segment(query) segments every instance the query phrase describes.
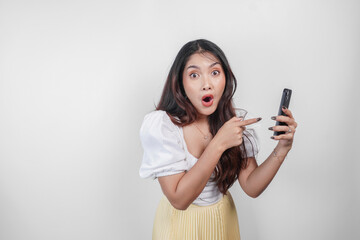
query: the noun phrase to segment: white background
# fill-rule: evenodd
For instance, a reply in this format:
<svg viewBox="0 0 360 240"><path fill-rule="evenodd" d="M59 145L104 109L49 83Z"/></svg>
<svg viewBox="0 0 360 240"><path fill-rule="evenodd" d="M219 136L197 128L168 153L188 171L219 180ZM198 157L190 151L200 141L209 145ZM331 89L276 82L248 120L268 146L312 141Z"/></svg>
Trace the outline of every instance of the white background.
<svg viewBox="0 0 360 240"><path fill-rule="evenodd" d="M271 133L267 128L274 124L270 117L276 115L283 87L294 89L290 107L299 125L292 150L275 178L266 191L257 200L246 196L237 184L231 190L237 207L242 239L360 239L359 174L359 106L360 48L360 2L348 0L243 1L99 1L21 1L0 1L0 240L151 239L153 219L158 202L162 195L158 181L139 179L138 171L142 157L139 129L145 114L153 110L159 99L166 76L177 52L186 42L199 38L209 39L221 47L227 56L239 83L234 101L236 105L248 109L253 115L263 117L260 129L261 151L258 158L259 163L263 162L277 143L270 139Z"/></svg>

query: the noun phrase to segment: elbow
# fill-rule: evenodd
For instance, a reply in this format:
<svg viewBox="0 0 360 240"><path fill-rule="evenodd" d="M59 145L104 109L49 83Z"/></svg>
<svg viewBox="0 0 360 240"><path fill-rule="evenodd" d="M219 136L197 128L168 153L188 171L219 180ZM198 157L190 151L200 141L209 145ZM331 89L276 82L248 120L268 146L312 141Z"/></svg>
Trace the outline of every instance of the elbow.
<svg viewBox="0 0 360 240"><path fill-rule="evenodd" d="M185 211L190 205L191 204L182 203L170 202L172 206L176 209L181 211Z"/></svg>
<svg viewBox="0 0 360 240"><path fill-rule="evenodd" d="M255 187L245 186L243 186L243 191L250 197L255 199L256 198L260 196L264 190L265 189L260 189Z"/></svg>
<svg viewBox="0 0 360 240"><path fill-rule="evenodd" d="M175 192L165 192L165 195L168 201L176 210L180 210L182 211L187 210L190 205L192 204L195 199L191 196L186 196L188 195L181 193L183 192L179 192L173 191Z"/></svg>
<svg viewBox="0 0 360 240"><path fill-rule="evenodd" d="M174 205L174 208L178 210L183 211L187 210L188 206L181 206L175 207Z"/></svg>
<svg viewBox="0 0 360 240"><path fill-rule="evenodd" d="M249 192L251 191L245 193L250 197L255 199L256 198L260 196L262 192Z"/></svg>
<svg viewBox="0 0 360 240"><path fill-rule="evenodd" d="M254 199L258 197L260 194L246 194L249 196Z"/></svg>
<svg viewBox="0 0 360 240"><path fill-rule="evenodd" d="M168 199L170 203L175 209L183 211L187 209L191 204L191 201L189 204L187 201L183 201L183 199L175 199L177 198L169 199L168 197Z"/></svg>

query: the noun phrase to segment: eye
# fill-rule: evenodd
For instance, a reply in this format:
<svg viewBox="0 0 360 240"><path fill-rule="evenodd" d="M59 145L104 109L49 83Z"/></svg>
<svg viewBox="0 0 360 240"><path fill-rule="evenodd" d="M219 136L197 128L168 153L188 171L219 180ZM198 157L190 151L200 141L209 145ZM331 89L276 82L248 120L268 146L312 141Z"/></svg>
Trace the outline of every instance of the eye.
<svg viewBox="0 0 360 240"><path fill-rule="evenodd" d="M189 75L191 78L195 78L199 76L197 73L192 73Z"/></svg>
<svg viewBox="0 0 360 240"><path fill-rule="evenodd" d="M214 76L219 75L221 73L217 70L214 70L211 74Z"/></svg>

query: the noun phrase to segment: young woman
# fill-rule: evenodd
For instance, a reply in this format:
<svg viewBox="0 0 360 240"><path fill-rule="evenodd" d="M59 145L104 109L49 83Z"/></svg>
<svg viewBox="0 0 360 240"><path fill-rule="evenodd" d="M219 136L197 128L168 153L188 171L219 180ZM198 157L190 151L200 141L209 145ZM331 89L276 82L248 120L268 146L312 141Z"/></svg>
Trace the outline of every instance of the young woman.
<svg viewBox="0 0 360 240"><path fill-rule="evenodd" d="M261 120L261 118L256 118L244 120L235 116L232 98L237 86L236 79L222 50L212 42L201 39L186 43L179 52L171 68L165 84L161 98L156 110L146 115L140 130L140 136L144 152L140 173L141 177L146 178L150 177L158 179L164 195L157 209L153 230L153 239L199 239L210 240L215 239L230 240L240 239L239 229L236 209L232 198L228 190L237 179L245 193L254 198L260 195L264 191L275 175L292 146L295 130L297 125L289 109L283 109L287 116L276 116L271 119L287 123L289 126L273 126L268 130L277 131L285 131L286 133L272 138L279 141L275 149L262 164L258 167L255 157L258 151L256 144L256 137L245 127Z"/></svg>

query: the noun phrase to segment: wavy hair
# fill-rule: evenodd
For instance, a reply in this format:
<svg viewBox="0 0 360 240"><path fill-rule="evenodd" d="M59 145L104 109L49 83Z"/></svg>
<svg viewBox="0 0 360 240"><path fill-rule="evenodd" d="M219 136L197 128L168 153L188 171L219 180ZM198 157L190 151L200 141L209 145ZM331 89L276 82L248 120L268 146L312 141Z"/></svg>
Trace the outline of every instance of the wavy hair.
<svg viewBox="0 0 360 240"><path fill-rule="evenodd" d="M216 44L204 39L198 39L187 43L181 48L174 61L168 74L166 82L163 89L162 95L156 109L166 111L173 123L179 126L185 126L194 122L198 116L198 112L186 96L183 84L183 72L186 64L192 54L199 53L210 53L216 57L220 62L226 77L226 82L224 92L214 113L208 116L208 121L211 133L214 137L224 123L230 119L235 115L232 99L237 87L237 81L223 52ZM214 171L215 175L214 182L215 180L221 193L226 194L227 190L231 187L238 177L240 170L247 166L247 156L244 140L240 147L233 147L224 151ZM244 133L243 137L248 137Z"/></svg>

